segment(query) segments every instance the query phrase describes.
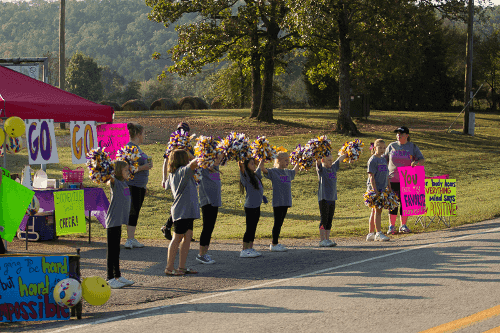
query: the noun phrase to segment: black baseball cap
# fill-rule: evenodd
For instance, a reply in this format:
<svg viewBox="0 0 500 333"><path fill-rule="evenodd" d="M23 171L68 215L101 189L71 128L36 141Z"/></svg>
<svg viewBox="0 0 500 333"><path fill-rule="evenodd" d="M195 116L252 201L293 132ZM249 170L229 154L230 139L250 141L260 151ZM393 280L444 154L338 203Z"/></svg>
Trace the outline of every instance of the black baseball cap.
<svg viewBox="0 0 500 333"><path fill-rule="evenodd" d="M401 126L395 130L394 129L394 133L404 133L409 134L409 131L408 127L404 126Z"/></svg>

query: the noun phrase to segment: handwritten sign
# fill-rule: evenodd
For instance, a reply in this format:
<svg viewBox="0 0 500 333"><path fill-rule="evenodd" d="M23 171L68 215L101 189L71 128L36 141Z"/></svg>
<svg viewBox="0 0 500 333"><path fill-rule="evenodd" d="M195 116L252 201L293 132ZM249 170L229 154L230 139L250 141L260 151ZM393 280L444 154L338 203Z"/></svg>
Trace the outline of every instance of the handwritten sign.
<svg viewBox="0 0 500 333"><path fill-rule="evenodd" d="M98 141L97 136L96 122L92 121L70 121L70 128L72 159L72 164L85 164L87 161L86 156L88 152L92 149L97 148Z"/></svg>
<svg viewBox="0 0 500 333"><path fill-rule="evenodd" d="M52 119L32 119L30 120L25 120L26 126L27 149L28 149L29 164L38 164L59 163L55 134L54 123Z"/></svg>
<svg viewBox="0 0 500 333"><path fill-rule="evenodd" d="M75 190L71 191L64 191L54 192L55 219L56 227L56 235L64 235L76 233L85 233L86 231L85 211L84 202L84 190Z"/></svg>
<svg viewBox="0 0 500 333"><path fill-rule="evenodd" d="M130 141L127 126L124 122L123 124L102 124L97 126L97 131L98 143L99 147L104 148L105 146L107 152L114 161L116 152Z"/></svg>
<svg viewBox="0 0 500 333"><path fill-rule="evenodd" d="M456 216L456 179L425 179L425 185L427 216Z"/></svg>
<svg viewBox="0 0 500 333"><path fill-rule="evenodd" d="M4 168L0 167L1 172L0 175L0 176L4 175L3 176L10 178L10 171Z"/></svg>
<svg viewBox="0 0 500 333"><path fill-rule="evenodd" d="M2 176L2 181L0 185L0 237L10 242L12 241L26 213L26 211L35 193L35 192L29 189L6 176Z"/></svg>
<svg viewBox="0 0 500 333"><path fill-rule="evenodd" d="M425 170L423 166L416 166L410 167L398 167L397 169L399 173L401 202L402 206L402 216L424 215L425 211Z"/></svg>
<svg viewBox="0 0 500 333"><path fill-rule="evenodd" d="M53 297L53 290L55 285L62 280L68 278L69 256L46 256L12 257L0 257L0 322L30 321L53 320L70 320L70 313L68 308L64 308L56 304Z"/></svg>

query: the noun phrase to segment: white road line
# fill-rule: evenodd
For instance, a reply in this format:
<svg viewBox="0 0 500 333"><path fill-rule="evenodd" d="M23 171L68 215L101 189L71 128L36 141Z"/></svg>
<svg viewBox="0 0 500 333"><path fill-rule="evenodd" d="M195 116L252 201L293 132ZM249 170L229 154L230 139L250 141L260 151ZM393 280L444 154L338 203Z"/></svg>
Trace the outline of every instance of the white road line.
<svg viewBox="0 0 500 333"><path fill-rule="evenodd" d="M315 271L288 278L275 280L243 288L220 292L207 296L194 299L188 301L141 310L129 314L117 316L88 323L55 330L50 332L57 333L73 330L92 325L96 325L128 318L136 316L148 312L157 311L175 306L187 304L217 297L225 296L229 294L258 288L291 280L325 273L347 267L396 255L412 251L426 248L441 244L448 243L465 239L478 235L490 233L499 232L500 228L496 228L490 230L453 238L443 241L419 246L370 258L325 269Z"/></svg>

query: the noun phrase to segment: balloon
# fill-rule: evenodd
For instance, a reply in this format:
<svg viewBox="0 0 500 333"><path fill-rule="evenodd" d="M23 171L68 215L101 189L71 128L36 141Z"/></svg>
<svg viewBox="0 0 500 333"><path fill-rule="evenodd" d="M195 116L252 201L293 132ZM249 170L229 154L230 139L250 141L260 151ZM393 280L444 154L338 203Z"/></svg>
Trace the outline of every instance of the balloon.
<svg viewBox="0 0 500 333"><path fill-rule="evenodd" d="M27 213L30 215L34 215L38 212L40 208L40 204L39 201L36 196L33 196L33 198L29 206L28 205Z"/></svg>
<svg viewBox="0 0 500 333"><path fill-rule="evenodd" d="M25 124L23 120L19 117L14 116L9 118L5 121L4 128L6 132L9 136L13 138L20 137L25 131Z"/></svg>
<svg viewBox="0 0 500 333"><path fill-rule="evenodd" d="M98 276L84 278L81 285L83 291L82 295L85 300L88 303L95 306L100 306L107 302L111 294L111 288L107 282L102 278Z"/></svg>
<svg viewBox="0 0 500 333"><path fill-rule="evenodd" d="M79 303L81 299L82 295L82 289L80 284L77 280L70 278L58 282L54 288L53 295L55 302L59 305L63 307L72 307Z"/></svg>
<svg viewBox="0 0 500 333"><path fill-rule="evenodd" d="M5 135L4 131L0 128L0 146L3 146L4 141L5 137Z"/></svg>
<svg viewBox="0 0 500 333"><path fill-rule="evenodd" d="M22 144L23 142L22 137L17 137L15 138L9 137L9 141L7 143L7 152L11 154L18 153L22 148Z"/></svg>

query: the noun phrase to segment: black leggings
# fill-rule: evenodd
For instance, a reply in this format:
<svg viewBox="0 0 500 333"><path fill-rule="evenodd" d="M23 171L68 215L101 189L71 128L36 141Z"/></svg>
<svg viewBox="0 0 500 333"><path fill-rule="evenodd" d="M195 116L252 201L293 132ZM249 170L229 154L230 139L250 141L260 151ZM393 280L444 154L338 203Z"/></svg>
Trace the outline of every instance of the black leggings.
<svg viewBox="0 0 500 333"><path fill-rule="evenodd" d="M218 213L218 207L215 207L210 204L208 204L201 207L202 210L203 226L200 238L200 246L209 246L216 221Z"/></svg>
<svg viewBox="0 0 500 333"><path fill-rule="evenodd" d="M273 207L274 219L274 225L272 231L273 245L276 245L280 242L278 241L281 230L282 225L287 214L288 206L280 206L278 207Z"/></svg>
<svg viewBox="0 0 500 333"><path fill-rule="evenodd" d="M107 263L107 278L108 280L121 277L119 265L120 246L121 236L121 226L116 226L118 227L113 227L107 228L107 257L106 255Z"/></svg>
<svg viewBox="0 0 500 333"><path fill-rule="evenodd" d="M319 200L320 215L321 217L320 228L322 227L326 230L331 230L332 224L333 219L335 211L335 201L333 201L321 200L320 202Z"/></svg>
<svg viewBox="0 0 500 333"><path fill-rule="evenodd" d="M396 193L399 199L398 201L399 203L399 210L401 217L402 215L402 208L400 192L400 182L390 182L391 189ZM390 215L397 215L398 213L398 208L396 208L390 211Z"/></svg>
<svg viewBox="0 0 500 333"><path fill-rule="evenodd" d="M138 219L140 210L141 210L145 196L146 190L145 188L133 186L129 186L131 197L131 202L128 225L131 226L137 226Z"/></svg>
<svg viewBox="0 0 500 333"><path fill-rule="evenodd" d="M254 242L257 225L259 221L260 215L260 205L259 207L253 208L248 208L246 207L244 208L246 217L246 230L243 238L243 242L245 243L249 243Z"/></svg>

